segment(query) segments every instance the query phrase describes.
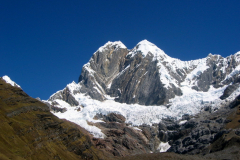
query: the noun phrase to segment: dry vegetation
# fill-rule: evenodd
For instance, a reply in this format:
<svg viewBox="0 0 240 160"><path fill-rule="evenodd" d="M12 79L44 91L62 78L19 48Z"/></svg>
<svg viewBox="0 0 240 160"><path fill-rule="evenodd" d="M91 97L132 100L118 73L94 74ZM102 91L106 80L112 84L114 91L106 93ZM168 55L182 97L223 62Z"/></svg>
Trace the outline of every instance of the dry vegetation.
<svg viewBox="0 0 240 160"><path fill-rule="evenodd" d="M18 160L27 159L65 159L69 160L80 159L95 159L104 158L103 154L95 148L92 144L89 136L82 133L79 126L67 121L58 119L57 117L50 113L47 106L39 101L30 97L19 88L13 87L9 84L7 84L0 78L0 152L0 159L14 159Z"/></svg>

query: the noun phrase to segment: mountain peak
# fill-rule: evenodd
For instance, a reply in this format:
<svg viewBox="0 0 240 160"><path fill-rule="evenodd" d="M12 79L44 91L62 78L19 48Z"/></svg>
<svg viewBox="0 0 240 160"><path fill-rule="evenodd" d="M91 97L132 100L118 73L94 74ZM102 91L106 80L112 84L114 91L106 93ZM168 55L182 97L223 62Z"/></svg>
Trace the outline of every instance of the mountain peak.
<svg viewBox="0 0 240 160"><path fill-rule="evenodd" d="M111 46L115 46L115 48L127 48L121 41L117 41L113 42L109 41L104 45L102 46L97 50L100 52L104 51L107 47Z"/></svg>
<svg viewBox="0 0 240 160"><path fill-rule="evenodd" d="M143 44L154 45L156 45L152 43L146 39L145 39L141 41L137 44Z"/></svg>
<svg viewBox="0 0 240 160"><path fill-rule="evenodd" d="M160 57L164 57L168 56L164 53L164 51L159 48L154 44L145 39L145 40L140 41L128 55L131 55L131 57L135 56L137 53L141 53L143 57L145 57L149 54L148 53L154 54L153 55L155 58L153 59L156 59L156 57L162 56Z"/></svg>
<svg viewBox="0 0 240 160"><path fill-rule="evenodd" d="M10 85L15 86L21 88L18 84L11 80L10 77L9 77L6 75L1 78L7 83L12 84Z"/></svg>

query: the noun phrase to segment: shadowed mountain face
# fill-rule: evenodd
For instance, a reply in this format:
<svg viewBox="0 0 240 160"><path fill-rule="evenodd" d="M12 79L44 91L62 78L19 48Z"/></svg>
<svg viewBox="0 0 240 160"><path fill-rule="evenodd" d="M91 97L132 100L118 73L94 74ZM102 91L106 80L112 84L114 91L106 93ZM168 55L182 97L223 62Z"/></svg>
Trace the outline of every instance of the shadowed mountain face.
<svg viewBox="0 0 240 160"><path fill-rule="evenodd" d="M80 128L79 126L65 120L61 120L59 119L51 113L48 106L41 102L28 96L21 88L12 86L8 84L2 79L0 79L0 121L1 119L0 128L0 159L72 159L95 159L104 158L101 151L100 153L93 145L91 139L86 133L84 135L84 129Z"/></svg>

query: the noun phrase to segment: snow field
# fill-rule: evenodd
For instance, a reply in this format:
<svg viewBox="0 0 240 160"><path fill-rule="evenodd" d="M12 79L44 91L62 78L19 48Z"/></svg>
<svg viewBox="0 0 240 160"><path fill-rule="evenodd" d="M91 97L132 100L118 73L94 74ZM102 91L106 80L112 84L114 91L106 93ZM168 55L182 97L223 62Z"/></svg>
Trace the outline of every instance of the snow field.
<svg viewBox="0 0 240 160"><path fill-rule="evenodd" d="M76 100L79 102L80 106L71 106L67 103L59 99L53 100L58 103L57 107L65 108L68 110L63 113L58 112L54 114L60 118L64 118L77 124L89 131L94 137L99 138L104 138L105 136L100 129L94 126L89 125L87 122L103 122L100 120L95 120L93 119L96 114L101 114L106 115L110 113L117 113L123 115L126 119L126 123L128 123L135 127L144 124L150 125L161 122L161 119L171 117L177 120L181 119L182 115L187 114L194 115L200 112L204 105L210 105L214 108L218 108L220 105L225 103L240 94L240 88L237 89L228 99L223 101L219 98L223 93L225 87L217 89L211 87L208 92L198 92L190 88L190 86L185 86L181 87L183 94L182 96L177 96L170 100L171 105L168 109L166 106L145 106L137 104L128 104L115 102L113 97L108 96L108 100L102 102L94 100L87 96L83 94L79 93L74 94L74 90L79 90L80 85L73 82L67 86ZM76 110L81 106L81 112Z"/></svg>

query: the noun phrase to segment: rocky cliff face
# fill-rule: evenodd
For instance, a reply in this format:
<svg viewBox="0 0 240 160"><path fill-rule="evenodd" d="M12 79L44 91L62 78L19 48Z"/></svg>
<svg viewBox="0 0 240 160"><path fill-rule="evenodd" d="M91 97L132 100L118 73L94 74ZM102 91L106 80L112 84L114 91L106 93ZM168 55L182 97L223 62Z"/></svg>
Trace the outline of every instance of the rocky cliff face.
<svg viewBox="0 0 240 160"><path fill-rule="evenodd" d="M120 70L122 70L125 62L125 57L128 52L127 48L120 42L116 42L114 43L108 42L96 52L94 54L90 60L87 64L83 66L81 76L80 74L79 81L82 86L81 88L81 92L86 93L92 97L94 99L96 99L102 101L106 99L105 95L107 94L109 87L111 84L114 78L116 77Z"/></svg>
<svg viewBox="0 0 240 160"><path fill-rule="evenodd" d="M125 45L119 41L115 42L108 42L94 53L89 62L83 66L81 74L79 78L79 89L74 91L77 92L82 93L96 100L103 101L110 97L114 98L116 102L131 104L152 105L164 105L168 106L170 99L182 95L182 86L188 86L197 91L207 92L211 87L218 88L231 84L239 83L240 63L240 52L224 58L219 55L215 55L209 54L206 58L189 61L183 61L170 57L155 45L145 40L143 40L136 45L132 50L128 50ZM49 99L51 100L61 99L72 105L78 105L77 100L69 94L68 88L66 88Z"/></svg>
<svg viewBox="0 0 240 160"><path fill-rule="evenodd" d="M180 88L183 85L191 85L194 90L207 92L211 85L216 88L233 83L238 82L240 53L224 58L219 55L213 55L209 54L208 57L202 59L191 61L182 61L168 56L159 48L146 40L139 42L132 50L128 50L121 42L109 42L96 51L88 63L84 65L79 80L79 84L82 86L80 92L85 93L94 99L105 101L107 96L115 97L115 101L129 104L136 103L144 105L158 105L167 104L171 98L182 95L182 92Z"/></svg>
<svg viewBox="0 0 240 160"><path fill-rule="evenodd" d="M225 106L222 106L218 111L213 111L209 106L204 108L202 112L189 121L182 125L175 128L175 132L177 129L180 136L174 140L174 138L170 138L172 142L171 147L168 151L183 154L192 154L190 155L198 154L202 154L207 158L213 157L217 159L239 159L240 157L239 147L240 143L240 108L239 102L240 96L237 96L234 101Z"/></svg>

